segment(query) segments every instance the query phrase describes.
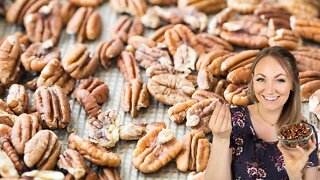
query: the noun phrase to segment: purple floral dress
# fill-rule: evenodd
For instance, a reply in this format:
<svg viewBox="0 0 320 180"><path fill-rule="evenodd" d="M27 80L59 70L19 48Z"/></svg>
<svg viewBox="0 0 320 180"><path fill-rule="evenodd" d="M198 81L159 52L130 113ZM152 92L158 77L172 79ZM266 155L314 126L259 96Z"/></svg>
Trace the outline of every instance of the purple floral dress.
<svg viewBox="0 0 320 180"><path fill-rule="evenodd" d="M283 157L281 153L277 147L277 142L265 142L257 137L250 118L248 108L243 106L238 106L240 107L231 108L232 120L232 133L231 138L232 158L232 173L233 179L269 179L276 180L289 179L284 166L284 162ZM310 167L318 166L318 147L310 154L307 166Z"/></svg>

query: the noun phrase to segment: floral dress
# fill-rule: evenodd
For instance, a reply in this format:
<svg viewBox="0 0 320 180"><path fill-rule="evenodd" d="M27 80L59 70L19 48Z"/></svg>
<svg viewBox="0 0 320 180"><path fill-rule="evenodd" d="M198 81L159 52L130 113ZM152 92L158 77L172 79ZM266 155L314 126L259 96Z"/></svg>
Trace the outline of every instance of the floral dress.
<svg viewBox="0 0 320 180"><path fill-rule="evenodd" d="M232 130L231 141L230 145L232 149L232 173L233 179L269 179L276 180L289 179L284 166L285 166L284 162L283 157L280 151L277 147L277 142L266 142L259 138L256 134L251 121L248 108L245 106L238 106L240 107L231 108L232 120ZM310 167L318 166L318 147L310 154L307 166Z"/></svg>

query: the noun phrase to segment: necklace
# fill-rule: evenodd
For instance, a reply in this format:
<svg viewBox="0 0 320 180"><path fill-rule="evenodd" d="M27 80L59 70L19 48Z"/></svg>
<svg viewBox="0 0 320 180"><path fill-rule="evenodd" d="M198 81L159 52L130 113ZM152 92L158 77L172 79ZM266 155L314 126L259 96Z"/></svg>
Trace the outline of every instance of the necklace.
<svg viewBox="0 0 320 180"><path fill-rule="evenodd" d="M259 104L256 104L258 112L259 115L262 120L268 124L272 126L273 126L277 123L271 123L267 121L263 118L262 117L259 110L258 105Z"/></svg>

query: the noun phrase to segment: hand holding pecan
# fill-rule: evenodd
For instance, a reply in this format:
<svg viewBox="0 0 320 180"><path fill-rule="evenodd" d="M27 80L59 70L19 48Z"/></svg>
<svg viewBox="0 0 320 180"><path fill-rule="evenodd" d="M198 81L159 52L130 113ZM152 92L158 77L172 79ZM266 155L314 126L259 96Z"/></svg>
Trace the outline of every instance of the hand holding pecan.
<svg viewBox="0 0 320 180"><path fill-rule="evenodd" d="M41 118L41 122L42 126L47 128L54 129L61 129L67 127L71 120L71 111L68 99L66 93L58 86L54 86L52 87L39 87L35 93L34 96L34 100L37 111L40 114Z"/></svg>
<svg viewBox="0 0 320 180"><path fill-rule="evenodd" d="M55 166L59 156L61 148L61 145L59 140L55 133L49 130L42 130L38 132L26 143L24 151L24 161L29 168L36 166L38 169L43 170L52 170Z"/></svg>
<svg viewBox="0 0 320 180"><path fill-rule="evenodd" d="M72 77L76 79L83 79L88 77L94 73L97 68L99 64L99 56L96 52L94 53L89 52L84 44L79 44L74 45L70 47L62 59L62 66L67 73Z"/></svg>
<svg viewBox="0 0 320 180"><path fill-rule="evenodd" d="M116 39L111 39L105 42L102 42L98 44L97 50L99 55L100 61L102 65L105 69L108 69L110 67L112 59L116 58L117 56L121 54L121 53L124 49L125 48L123 42L118 38L114 38Z"/></svg>
<svg viewBox="0 0 320 180"><path fill-rule="evenodd" d="M120 164L120 160L121 162L119 155L108 151L103 147L99 146L88 140L80 138L79 136L73 133L69 135L68 142L68 146L70 149L74 149L78 151L84 158L97 165L104 166L114 167L118 167Z"/></svg>
<svg viewBox="0 0 320 180"><path fill-rule="evenodd" d="M121 106L126 112L130 112L131 116L133 117L137 117L138 115L138 111L142 108L147 108L150 104L150 95L147 88L147 85L141 82L142 81L138 79L134 79L129 82L127 82L123 85L121 95Z"/></svg>
<svg viewBox="0 0 320 180"><path fill-rule="evenodd" d="M87 172L87 167L84 159L80 153L75 150L70 149L66 149L64 153L60 155L60 158L57 163L58 167L64 169L68 171L68 173L72 174L75 179L79 179L85 176L86 170Z"/></svg>
<svg viewBox="0 0 320 180"><path fill-rule="evenodd" d="M29 97L27 92L24 86L18 84L14 84L10 86L9 91L7 98L7 103L10 109L17 115L19 115L23 113L28 109L29 103Z"/></svg>
<svg viewBox="0 0 320 180"><path fill-rule="evenodd" d="M155 172L175 158L182 148L183 145L173 136L173 131L159 128L156 128L148 133L138 141L137 145L133 153L132 158L133 166L139 170L144 173L151 173Z"/></svg>

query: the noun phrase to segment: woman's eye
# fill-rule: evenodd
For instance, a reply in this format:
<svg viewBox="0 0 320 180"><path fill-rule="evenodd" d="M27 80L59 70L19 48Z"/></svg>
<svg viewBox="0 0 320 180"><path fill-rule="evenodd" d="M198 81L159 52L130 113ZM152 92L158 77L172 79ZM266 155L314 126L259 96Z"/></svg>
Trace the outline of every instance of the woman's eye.
<svg viewBox="0 0 320 180"><path fill-rule="evenodd" d="M284 79L277 79L277 82L283 83L286 82Z"/></svg>
<svg viewBox="0 0 320 180"><path fill-rule="evenodd" d="M256 80L256 81L261 82L265 81L264 80L263 78L259 78L257 79Z"/></svg>

